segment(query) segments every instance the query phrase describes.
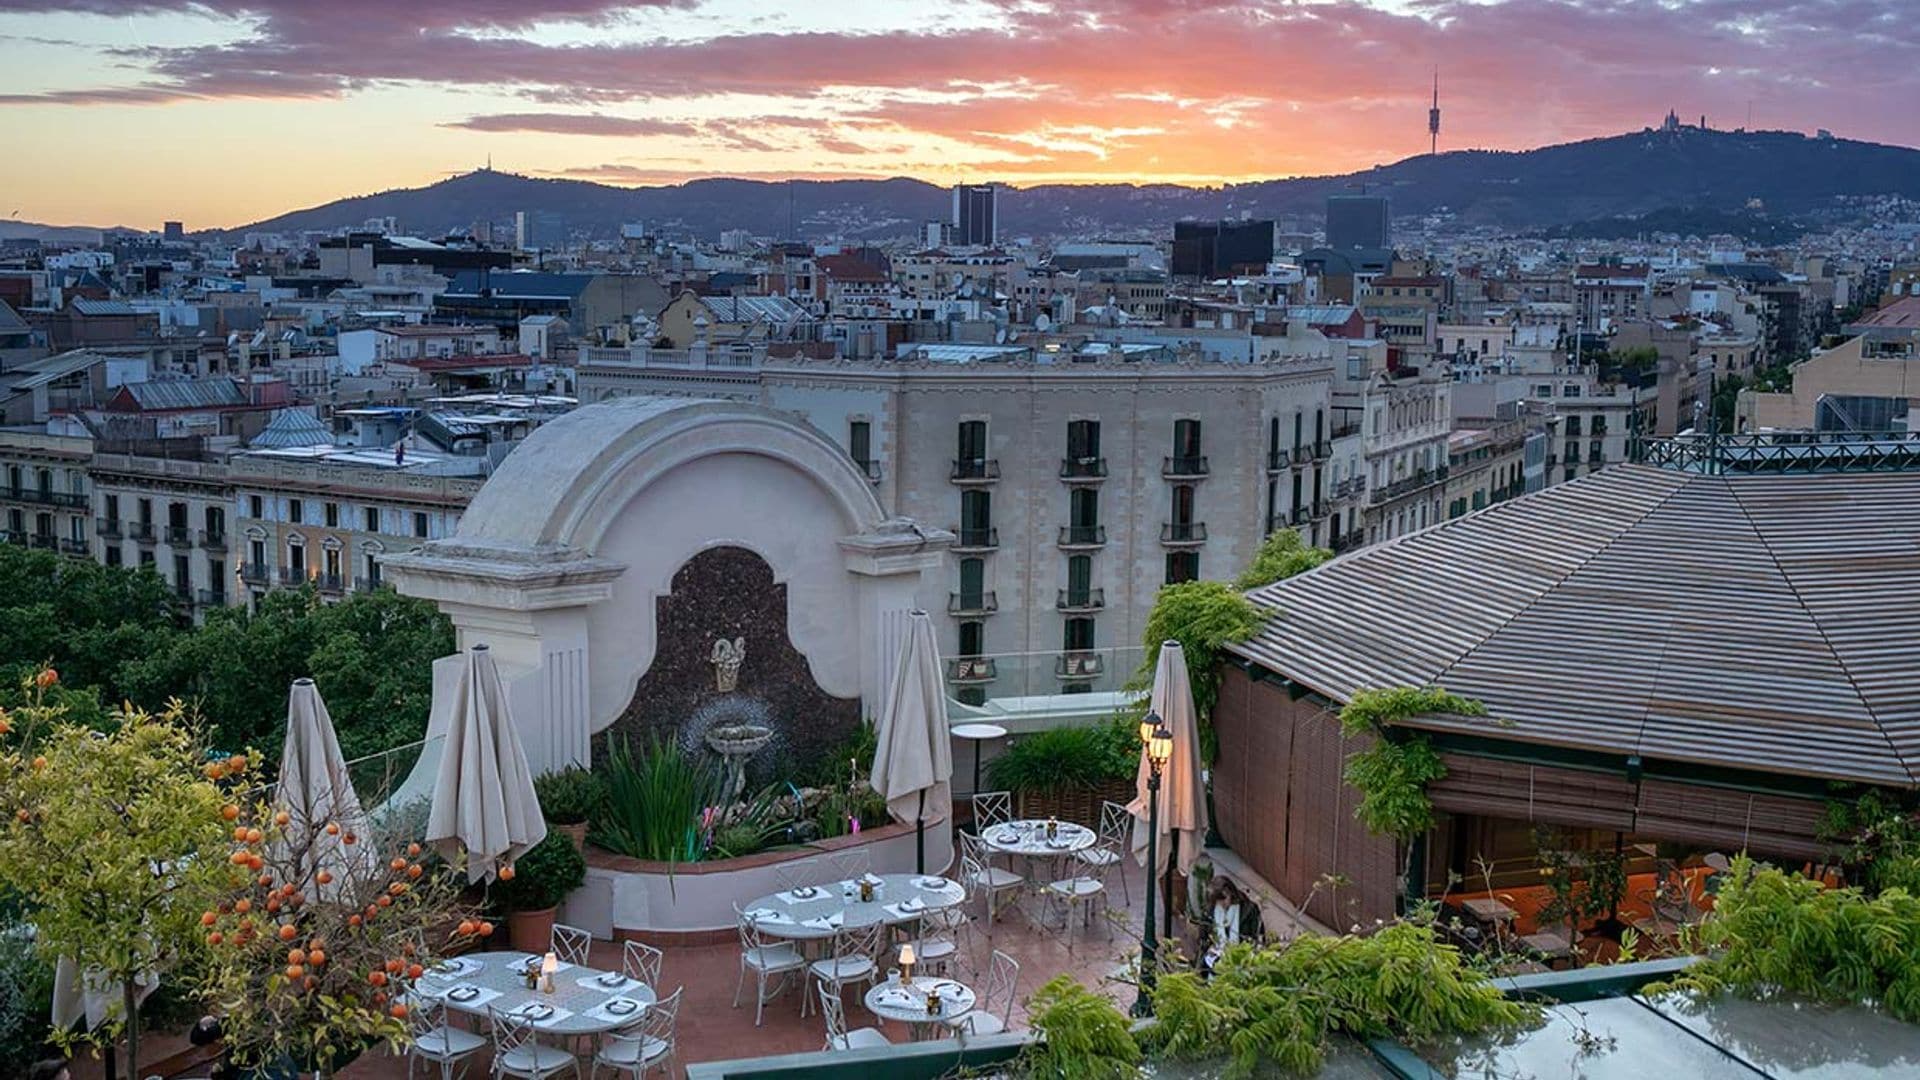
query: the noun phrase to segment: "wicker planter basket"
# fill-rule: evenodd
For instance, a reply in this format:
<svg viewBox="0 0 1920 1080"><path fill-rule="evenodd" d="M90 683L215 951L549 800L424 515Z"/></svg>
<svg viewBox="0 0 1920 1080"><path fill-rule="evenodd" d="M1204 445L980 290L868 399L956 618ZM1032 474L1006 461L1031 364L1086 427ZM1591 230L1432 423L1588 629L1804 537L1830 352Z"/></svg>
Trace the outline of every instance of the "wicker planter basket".
<svg viewBox="0 0 1920 1080"><path fill-rule="evenodd" d="M1125 804L1134 797L1134 784L1128 781L1116 780L1095 787L1066 787L1018 792L1015 797L1017 817L1026 819L1054 818L1098 829L1102 803L1107 800Z"/></svg>

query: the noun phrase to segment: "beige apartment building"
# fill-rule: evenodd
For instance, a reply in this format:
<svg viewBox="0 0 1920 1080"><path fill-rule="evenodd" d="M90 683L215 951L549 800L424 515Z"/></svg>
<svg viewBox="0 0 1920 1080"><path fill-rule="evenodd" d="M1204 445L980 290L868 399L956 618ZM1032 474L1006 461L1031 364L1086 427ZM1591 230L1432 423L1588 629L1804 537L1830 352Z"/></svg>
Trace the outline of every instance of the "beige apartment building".
<svg viewBox="0 0 1920 1080"><path fill-rule="evenodd" d="M91 488L86 472L93 445L90 437L49 434L41 430L6 429L0 436L0 516L0 531L6 542L82 557L91 555L91 537L88 511Z"/></svg>
<svg viewBox="0 0 1920 1080"><path fill-rule="evenodd" d="M1793 366L1791 391L1762 393L1743 389L1736 403L1736 421L1741 431L1786 430L1892 430L1897 419L1908 430L1913 430L1914 402L1920 399L1920 298L1909 297L1892 303L1847 328L1856 335Z"/></svg>
<svg viewBox="0 0 1920 1080"><path fill-rule="evenodd" d="M93 502L99 561L109 566L152 566L171 586L182 609L201 615L205 609L225 606L234 600L229 523L231 504L227 462L214 455L193 455L164 457L122 453L98 453L90 464L96 490Z"/></svg>

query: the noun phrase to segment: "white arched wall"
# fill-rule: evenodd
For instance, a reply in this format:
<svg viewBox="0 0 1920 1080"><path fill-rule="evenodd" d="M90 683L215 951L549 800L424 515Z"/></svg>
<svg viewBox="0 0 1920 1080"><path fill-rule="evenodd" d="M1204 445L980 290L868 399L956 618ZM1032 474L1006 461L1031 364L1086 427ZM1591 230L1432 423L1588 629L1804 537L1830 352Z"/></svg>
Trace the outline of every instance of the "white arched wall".
<svg viewBox="0 0 1920 1080"><path fill-rule="evenodd" d="M859 696L869 713L878 707L898 622L912 605L923 572L938 567L952 535L885 518L868 481L831 440L791 415L743 403L635 397L584 407L541 428L511 455L469 506L455 537L385 561L400 591L434 599L453 618L462 647L487 642L509 681L516 717L536 768L586 760L589 737L621 714L656 651L655 604L686 559L710 547L733 544L761 554L788 592L788 634L823 689L840 696Z"/></svg>

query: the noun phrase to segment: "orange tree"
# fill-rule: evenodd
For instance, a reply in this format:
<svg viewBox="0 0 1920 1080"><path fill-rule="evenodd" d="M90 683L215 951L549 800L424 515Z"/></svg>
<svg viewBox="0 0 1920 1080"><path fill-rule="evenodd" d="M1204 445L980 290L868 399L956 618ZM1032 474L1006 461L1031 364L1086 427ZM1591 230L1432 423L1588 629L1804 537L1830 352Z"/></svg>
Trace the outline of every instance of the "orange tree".
<svg viewBox="0 0 1920 1080"><path fill-rule="evenodd" d="M139 976L167 969L201 944L200 913L225 883L226 867L218 858L226 833L222 781L243 779L251 762L237 756L231 764L207 765L177 701L155 716L126 705L113 712L102 732L69 721L53 693L59 679L51 669L28 677L20 705L0 717L0 883L23 896L36 932L36 949L45 963L70 958L95 984L119 990L121 1001L99 1030L55 1033L67 1045L83 1040L110 1047L124 1032L129 1062L138 1061L139 1027L135 1003Z"/></svg>
<svg viewBox="0 0 1920 1080"><path fill-rule="evenodd" d="M303 822L282 806L264 799L251 807L226 806L233 827L221 855L225 892L197 916L210 955L204 987L207 1005L220 1016L230 1060L243 1067L291 1066L329 1072L377 1042L399 1048L408 1038L406 991L434 959L492 933L493 928L461 903L459 875L413 840L385 840L334 820Z"/></svg>

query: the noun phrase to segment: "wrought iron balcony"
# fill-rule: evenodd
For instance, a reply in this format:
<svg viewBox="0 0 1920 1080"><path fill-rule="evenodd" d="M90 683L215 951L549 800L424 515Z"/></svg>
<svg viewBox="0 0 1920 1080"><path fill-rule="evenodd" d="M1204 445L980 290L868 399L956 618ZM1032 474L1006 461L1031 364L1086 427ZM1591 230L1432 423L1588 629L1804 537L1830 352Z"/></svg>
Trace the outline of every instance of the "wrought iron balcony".
<svg viewBox="0 0 1920 1080"><path fill-rule="evenodd" d="M103 518L96 521L96 534L104 538L115 540L121 539L124 534L124 524L118 519L111 519Z"/></svg>
<svg viewBox="0 0 1920 1080"><path fill-rule="evenodd" d="M170 525L165 528L165 542L172 546L179 547L189 545L193 533L187 526L176 526Z"/></svg>
<svg viewBox="0 0 1920 1080"><path fill-rule="evenodd" d="M1069 680L1080 679L1091 679L1099 676L1105 671L1105 656L1099 652L1083 650L1075 650L1062 653L1056 660L1055 673L1060 678Z"/></svg>
<svg viewBox="0 0 1920 1080"><path fill-rule="evenodd" d="M247 583L262 586L270 584L272 580L272 568L268 565L256 563L243 563L240 569L240 575L242 580Z"/></svg>
<svg viewBox="0 0 1920 1080"><path fill-rule="evenodd" d="M92 557L91 547L89 541L68 537L60 540L60 550L67 555L82 558Z"/></svg>
<svg viewBox="0 0 1920 1080"><path fill-rule="evenodd" d="M1173 522L1163 524L1161 539L1162 545L1173 546L1197 545L1206 542L1208 537L1205 522Z"/></svg>
<svg viewBox="0 0 1920 1080"><path fill-rule="evenodd" d="M312 579L321 593L340 594L345 592L345 582L342 575L321 573Z"/></svg>
<svg viewBox="0 0 1920 1080"><path fill-rule="evenodd" d="M288 587L297 587L305 584L309 579L308 571L302 566L281 566L279 574L279 579L281 584Z"/></svg>
<svg viewBox="0 0 1920 1080"><path fill-rule="evenodd" d="M956 539L952 549L956 551L987 550L998 548L997 529L989 527L981 528L957 527L954 531Z"/></svg>
<svg viewBox="0 0 1920 1080"><path fill-rule="evenodd" d="M368 577L364 575L355 578L352 585L353 592L370 593L384 586L384 580L378 576Z"/></svg>
<svg viewBox="0 0 1920 1080"><path fill-rule="evenodd" d="M976 593L954 592L949 594L948 613L957 616L983 616L998 612L997 593L991 590L985 590Z"/></svg>
<svg viewBox="0 0 1920 1080"><path fill-rule="evenodd" d="M1267 460L1267 470L1274 472L1285 470L1289 466L1290 452L1284 449L1276 449L1268 451Z"/></svg>
<svg viewBox="0 0 1920 1080"><path fill-rule="evenodd" d="M133 539L144 544L151 544L155 542L155 529L153 523L149 521L135 521L128 524L126 533Z"/></svg>
<svg viewBox="0 0 1920 1080"><path fill-rule="evenodd" d="M989 682L997 678L995 659L988 657L959 657L948 661L948 682L962 684L973 684Z"/></svg>
<svg viewBox="0 0 1920 1080"><path fill-rule="evenodd" d="M1097 587L1079 589L1062 588L1058 590L1056 605L1058 611L1068 613L1080 613L1098 611L1104 608L1104 589Z"/></svg>
<svg viewBox="0 0 1920 1080"><path fill-rule="evenodd" d="M997 459L985 458L981 459L953 459L950 475L951 482L958 484L969 484L990 483L1000 479L1000 469Z"/></svg>
<svg viewBox="0 0 1920 1080"><path fill-rule="evenodd" d="M199 539L199 545L203 548L211 550L225 550L227 546L227 534L223 531L201 530L198 535Z"/></svg>
<svg viewBox="0 0 1920 1080"><path fill-rule="evenodd" d="M1106 545L1107 539L1105 526L1097 525L1068 525L1060 527L1058 538L1058 546L1063 549L1095 548Z"/></svg>
<svg viewBox="0 0 1920 1080"><path fill-rule="evenodd" d="M30 546L36 549L53 550L57 548L58 544L56 536L50 533L33 533L30 538Z"/></svg>
<svg viewBox="0 0 1920 1080"><path fill-rule="evenodd" d="M224 589L203 589L198 591L198 603L204 607L222 607L227 605L228 595Z"/></svg>
<svg viewBox="0 0 1920 1080"><path fill-rule="evenodd" d="M1201 479L1208 475L1209 469L1208 458L1202 454L1193 456L1168 456L1163 459L1163 477L1169 479Z"/></svg>
<svg viewBox="0 0 1920 1080"><path fill-rule="evenodd" d="M1062 459L1060 471L1060 476L1063 480L1088 482L1102 480L1107 476L1107 463L1104 457L1071 457Z"/></svg>

